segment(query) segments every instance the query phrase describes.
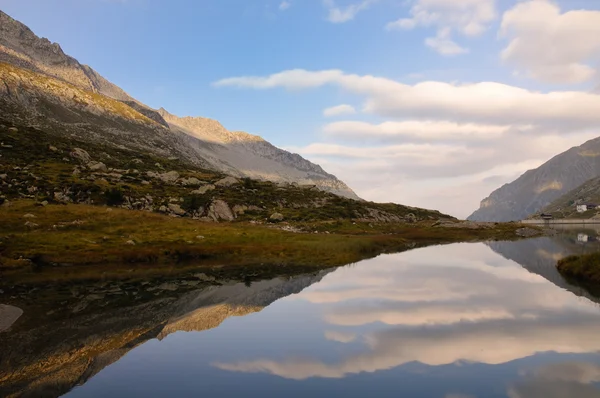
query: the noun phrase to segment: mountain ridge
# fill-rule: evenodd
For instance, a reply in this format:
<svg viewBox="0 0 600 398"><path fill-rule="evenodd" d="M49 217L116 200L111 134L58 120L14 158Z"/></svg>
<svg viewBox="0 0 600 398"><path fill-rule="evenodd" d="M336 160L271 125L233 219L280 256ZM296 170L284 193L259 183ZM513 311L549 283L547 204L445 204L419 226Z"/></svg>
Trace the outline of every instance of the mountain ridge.
<svg viewBox="0 0 600 398"><path fill-rule="evenodd" d="M244 177L281 183L297 183L301 185L314 185L319 189L356 200L360 199L345 183L299 155L278 148L260 137L244 132L231 132L216 120L199 117L178 117L161 108L156 111L132 97L119 87L108 81L92 68L65 54L59 44L38 36L25 25L0 10L0 62L16 68L2 73L4 86L0 88L2 110L8 110L9 119L21 121L25 120L38 126L50 125L57 130L65 130L63 134L81 134L96 140L113 141L116 145L133 146L158 153L166 157L181 157L188 161L237 177ZM121 108L108 99L118 101L129 109ZM40 76L26 75L23 79L25 69ZM127 119L125 124L120 117Z"/></svg>
<svg viewBox="0 0 600 398"><path fill-rule="evenodd" d="M468 219L474 221L516 221L524 219L537 212L571 190L579 186L589 179L600 176L600 137L589 140L579 146L573 147L555 156L537 168L527 171L514 181L504 185L494 191L486 198L481 201L480 208L470 215Z"/></svg>

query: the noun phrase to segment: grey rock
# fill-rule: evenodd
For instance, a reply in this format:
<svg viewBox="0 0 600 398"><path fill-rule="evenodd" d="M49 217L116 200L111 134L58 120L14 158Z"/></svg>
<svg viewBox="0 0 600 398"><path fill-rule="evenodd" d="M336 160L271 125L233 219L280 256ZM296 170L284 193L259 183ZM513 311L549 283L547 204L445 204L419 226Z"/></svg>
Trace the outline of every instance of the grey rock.
<svg viewBox="0 0 600 398"><path fill-rule="evenodd" d="M58 151L58 148L54 146L50 145L49 145L48 149L51 151L56 152Z"/></svg>
<svg viewBox="0 0 600 398"><path fill-rule="evenodd" d="M19 131L18 128L14 127L10 127L9 129L8 127L8 131L11 133L17 133Z"/></svg>
<svg viewBox="0 0 600 398"><path fill-rule="evenodd" d="M62 192L54 192L54 199L58 202L64 203L68 203L72 202L72 199L66 194Z"/></svg>
<svg viewBox="0 0 600 398"><path fill-rule="evenodd" d="M179 173L175 171L172 171L164 173L147 172L147 176L151 178L155 178L169 184L175 183L178 179L179 177Z"/></svg>
<svg viewBox="0 0 600 398"><path fill-rule="evenodd" d="M222 200L215 200L210 204L207 217L215 221L223 220L226 221L233 221L236 217L226 202Z"/></svg>
<svg viewBox="0 0 600 398"><path fill-rule="evenodd" d="M406 215L405 218L408 223L413 223L417 222L417 218L416 217L413 213L410 213Z"/></svg>
<svg viewBox="0 0 600 398"><path fill-rule="evenodd" d="M177 215L182 216L186 214L186 211L180 207L180 205L172 203L171 203L168 205L169 211Z"/></svg>
<svg viewBox="0 0 600 398"><path fill-rule="evenodd" d="M203 184L204 183L200 180L194 177L189 177L191 178L182 179L179 181L181 185L186 186L198 186Z"/></svg>
<svg viewBox="0 0 600 398"><path fill-rule="evenodd" d="M87 167L92 171L104 172L104 173L108 172L108 168L107 167L104 163L100 162L92 161L87 164Z"/></svg>
<svg viewBox="0 0 600 398"><path fill-rule="evenodd" d="M38 218L33 214L28 213L24 215L23 214L23 218Z"/></svg>
<svg viewBox="0 0 600 398"><path fill-rule="evenodd" d="M136 244L133 240L129 240L124 243L127 245L135 246Z"/></svg>
<svg viewBox="0 0 600 398"><path fill-rule="evenodd" d="M211 184L210 184L203 186L191 192L191 194L201 195L207 193L207 192L215 189L215 186Z"/></svg>
<svg viewBox="0 0 600 398"><path fill-rule="evenodd" d="M269 217L270 221L283 221L284 219L284 215L280 213L274 213Z"/></svg>
<svg viewBox="0 0 600 398"><path fill-rule="evenodd" d="M35 223L28 221L26 222L24 223L26 224L24 224L27 228L32 229L39 227L39 225Z"/></svg>
<svg viewBox="0 0 600 398"><path fill-rule="evenodd" d="M233 177L228 176L216 182L215 183L216 186L227 187L234 185L239 183L239 180Z"/></svg>
<svg viewBox="0 0 600 398"><path fill-rule="evenodd" d="M70 155L71 157L76 159L80 161L85 164L89 163L91 161L91 157L88 152L80 148L75 148L71 151Z"/></svg>

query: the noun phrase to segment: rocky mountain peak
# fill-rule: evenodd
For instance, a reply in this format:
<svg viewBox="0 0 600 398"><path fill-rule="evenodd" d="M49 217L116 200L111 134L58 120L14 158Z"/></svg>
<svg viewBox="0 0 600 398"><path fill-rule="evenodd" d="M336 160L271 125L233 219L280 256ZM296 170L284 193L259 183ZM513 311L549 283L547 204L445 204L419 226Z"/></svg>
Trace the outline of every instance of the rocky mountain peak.
<svg viewBox="0 0 600 398"><path fill-rule="evenodd" d="M14 74L28 75L26 82L9 78L11 86L0 91L0 100L19 112L13 116L20 119L25 113L27 118L35 117L49 124L59 124L61 131L77 131L100 141L107 141L127 147L135 146L156 152L163 156L183 159L194 164L208 165L221 172L237 177L246 177L282 183L294 183L311 186L343 196L358 199L357 195L345 184L334 176L325 172L321 167L301 157L276 147L259 136L240 131L230 132L217 120L201 117L179 117L162 108L155 110L136 100L88 66L65 54L59 44L37 36L26 26L0 11L0 62L16 68L12 71L4 71L6 76ZM55 89L49 89L38 74L55 79ZM39 97L54 105L49 108L37 106ZM100 94L105 97L89 95Z"/></svg>

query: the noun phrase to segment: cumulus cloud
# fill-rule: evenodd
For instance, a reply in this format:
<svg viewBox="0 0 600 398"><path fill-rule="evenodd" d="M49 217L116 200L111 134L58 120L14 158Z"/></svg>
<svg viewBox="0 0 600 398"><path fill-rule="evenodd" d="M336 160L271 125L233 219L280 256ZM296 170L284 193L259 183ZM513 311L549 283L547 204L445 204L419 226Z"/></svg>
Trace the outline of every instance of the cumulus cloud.
<svg viewBox="0 0 600 398"><path fill-rule="evenodd" d="M412 140L434 141L489 140L496 139L510 131L514 127L506 125L493 125L466 123L460 123L445 121L411 121L391 121L375 124L358 121L341 121L328 124L323 127L324 134L329 137L358 140L362 140L366 138L388 142ZM523 131L530 130L533 126L519 126L518 129Z"/></svg>
<svg viewBox="0 0 600 398"><path fill-rule="evenodd" d="M331 117L356 113L356 111L354 107L350 105L344 104L336 106L328 108L327 108L323 111L323 115L327 117Z"/></svg>
<svg viewBox="0 0 600 398"><path fill-rule="evenodd" d="M537 167L552 156L595 137L600 123L600 94L591 92L565 91L537 91L495 82L461 83L426 81L411 84L376 76L349 74L339 70L308 71L304 70L289 70L267 76L247 76L228 78L215 82L215 86L260 89L283 88L293 90L335 87L364 98L361 111L384 121L376 123L353 120L342 120L322 126L322 139L307 146L285 148L310 158L351 185L362 198L379 201L393 201L415 206L433 208L465 218L489 192L529 169ZM495 180L485 180L493 175Z"/></svg>
<svg viewBox="0 0 600 398"><path fill-rule="evenodd" d="M486 30L489 23L496 18L495 0L415 0L410 10L411 18L402 18L386 25L387 30L409 30L418 27L437 27L437 35L426 39L425 44L443 55L455 55L468 52L468 50L454 42L451 36L454 31L468 37L478 36Z"/></svg>
<svg viewBox="0 0 600 398"><path fill-rule="evenodd" d="M562 13L558 5L546 0L535 0L520 3L504 13L501 25L500 36L511 40L501 54L503 60L515 66L526 75L542 81L554 83L580 83L589 80L597 74L596 68L590 66L590 62L597 61L600 53L600 11L578 10Z"/></svg>
<svg viewBox="0 0 600 398"><path fill-rule="evenodd" d="M345 6L339 6L336 4L336 0L323 0L323 5L327 8L328 12L328 21L334 23L342 23L350 21L354 19L358 13L366 9L378 0L363 0L363 1Z"/></svg>
<svg viewBox="0 0 600 398"><path fill-rule="evenodd" d="M470 51L466 48L462 47L452 40L450 36L450 29L443 29L438 32L436 36L425 39L425 44L439 53L439 54L449 56L467 53Z"/></svg>
<svg viewBox="0 0 600 398"><path fill-rule="evenodd" d="M228 86L261 89L269 89L279 87L290 89L306 89L332 85L366 96L365 111L385 117L452 120L459 122L465 122L527 124L542 124L555 127L557 123L581 126L597 126L600 121L600 95L585 92L567 91L539 92L495 82L485 82L465 84L428 81L410 85L389 79L367 75L348 74L338 70L310 71L298 69L281 72L265 77L248 76L222 79L214 83L217 87Z"/></svg>

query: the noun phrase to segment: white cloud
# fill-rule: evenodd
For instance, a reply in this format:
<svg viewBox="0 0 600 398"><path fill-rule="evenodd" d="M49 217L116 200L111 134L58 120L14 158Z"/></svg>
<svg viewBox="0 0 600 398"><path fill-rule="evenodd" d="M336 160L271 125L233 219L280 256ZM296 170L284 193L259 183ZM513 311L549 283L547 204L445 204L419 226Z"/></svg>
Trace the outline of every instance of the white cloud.
<svg viewBox="0 0 600 398"><path fill-rule="evenodd" d="M511 40L500 56L503 60L512 64L529 76L542 81L554 83L579 83L589 80L598 73L588 62L598 61L600 52L600 11L579 10L562 13L559 7L551 1L541 0L535 0L520 3L504 13L501 24L500 35Z"/></svg>
<svg viewBox="0 0 600 398"><path fill-rule="evenodd" d="M385 26L389 30L409 30L419 27L436 27L437 35L426 39L425 44L443 55L455 55L468 52L468 49L462 47L452 40L451 36L454 31L468 37L478 36L486 30L489 23L496 18L495 0L415 0L410 12L411 18L402 18Z"/></svg>
<svg viewBox="0 0 600 398"><path fill-rule="evenodd" d="M293 4L289 1L284 0L284 1L281 2L279 6L279 10L284 11L291 7L292 5Z"/></svg>
<svg viewBox="0 0 600 398"><path fill-rule="evenodd" d="M504 124L537 124L550 126L563 125L597 127L600 122L600 95L584 92L570 91L539 92L495 82L485 82L464 84L429 81L408 85L394 80L366 75L347 74L339 70L310 71L298 69L283 72L264 77L237 77L224 79L216 82L216 86L229 86L259 89L269 89L279 87L294 89L316 88L327 85L334 85L366 97L364 110L384 117L426 119L451 120L458 122L470 122Z"/></svg>
<svg viewBox="0 0 600 398"><path fill-rule="evenodd" d="M444 121L413 121L391 121L375 124L358 121L341 121L328 124L323 127L323 131L326 137L356 140L379 140L387 142L412 140L459 141L471 140L475 141L496 139L509 132L513 127L509 125L490 125L467 123L460 123ZM533 126L519 126L520 130L530 130Z"/></svg>
<svg viewBox="0 0 600 398"><path fill-rule="evenodd" d="M596 137L600 119L600 94L572 91L541 92L494 82L485 82L464 84L429 81L412 84L374 76L348 74L338 70L315 71L291 70L264 77L235 77L215 82L216 86L247 87L257 89L314 89L325 86L334 86L363 97L362 111L382 119L381 123L344 120L324 126L322 140L303 147L287 148L316 162L346 182L365 199L380 201L392 201L414 206L434 208L463 218L479 206L479 201L504 182L509 182L520 174L566 149Z"/></svg>
<svg viewBox="0 0 600 398"><path fill-rule="evenodd" d="M452 40L450 36L450 29L443 29L438 31L437 35L426 39L425 44L436 51L440 54L446 56L450 56L467 53L470 51L466 48L462 47Z"/></svg>
<svg viewBox="0 0 600 398"><path fill-rule="evenodd" d="M358 13L366 9L378 0L363 0L363 1L345 6L338 6L335 0L323 0L323 5L327 8L328 12L328 21L334 23L342 23L350 21L354 19Z"/></svg>
<svg viewBox="0 0 600 398"><path fill-rule="evenodd" d="M323 111L323 115L327 117L331 117L349 114L353 114L357 112L356 111L354 107L350 105L344 104L336 106L328 108L327 108Z"/></svg>

